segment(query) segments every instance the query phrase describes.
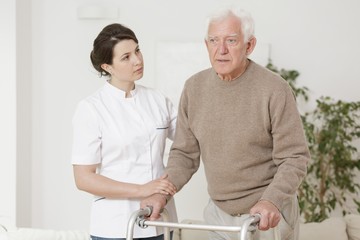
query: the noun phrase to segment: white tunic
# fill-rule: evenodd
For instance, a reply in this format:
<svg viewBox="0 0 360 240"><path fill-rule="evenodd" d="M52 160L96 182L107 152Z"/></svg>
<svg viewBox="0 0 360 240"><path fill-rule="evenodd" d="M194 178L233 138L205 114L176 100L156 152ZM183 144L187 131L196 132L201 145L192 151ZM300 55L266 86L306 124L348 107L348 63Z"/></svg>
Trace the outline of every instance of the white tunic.
<svg viewBox="0 0 360 240"><path fill-rule="evenodd" d="M163 157L165 148L166 138L173 139L175 130L176 118L176 111L171 102L164 96L158 92L140 85L136 85L129 98L125 98L125 93L107 82L103 88L80 102L73 118L73 126L74 134L73 145L72 164L81 165L99 164L98 173L112 179L123 182L143 184L160 177L163 173L164 169ZM90 234L95 236L109 238L126 238L127 223L131 214L140 208L140 200L118 199L114 200L103 198L99 196L94 196L91 214ZM162 228L149 227L144 230L136 227L134 233L134 238L155 236L162 233ZM174 201L170 200L166 207L169 213L170 221L177 221Z"/></svg>

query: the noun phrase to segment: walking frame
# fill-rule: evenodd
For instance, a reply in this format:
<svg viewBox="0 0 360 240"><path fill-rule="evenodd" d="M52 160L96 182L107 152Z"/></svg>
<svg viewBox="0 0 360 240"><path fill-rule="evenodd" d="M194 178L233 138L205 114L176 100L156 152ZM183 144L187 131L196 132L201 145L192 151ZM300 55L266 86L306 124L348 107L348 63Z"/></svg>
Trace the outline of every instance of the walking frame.
<svg viewBox="0 0 360 240"><path fill-rule="evenodd" d="M222 231L221 232L240 232L240 240L246 240L247 232L250 231L255 231L258 224L260 220L260 214L251 215L247 218L241 226L222 226L212 225L190 224L169 222L168 212L165 208L162 213L162 221L150 221L145 218L150 216L152 212L152 207L146 207L146 208L138 210L133 213L129 219L127 229L127 236L126 240L133 240L133 236L134 228L135 224L142 228L145 228L149 226L164 227L164 240L170 240L170 228L188 229L197 230Z"/></svg>

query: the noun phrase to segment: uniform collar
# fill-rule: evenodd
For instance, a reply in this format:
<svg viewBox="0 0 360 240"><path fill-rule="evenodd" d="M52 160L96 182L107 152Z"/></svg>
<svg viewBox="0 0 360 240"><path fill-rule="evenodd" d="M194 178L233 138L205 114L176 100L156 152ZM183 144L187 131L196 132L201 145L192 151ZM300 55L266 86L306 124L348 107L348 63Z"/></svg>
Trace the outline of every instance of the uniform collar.
<svg viewBox="0 0 360 240"><path fill-rule="evenodd" d="M106 82L104 88L105 91L111 94L111 96L115 97L116 99L123 100L128 99L130 98L126 98L126 92L112 85L108 82ZM135 97L137 93L138 89L137 85L135 83L135 87L134 89L130 91L130 93L132 97L131 98Z"/></svg>

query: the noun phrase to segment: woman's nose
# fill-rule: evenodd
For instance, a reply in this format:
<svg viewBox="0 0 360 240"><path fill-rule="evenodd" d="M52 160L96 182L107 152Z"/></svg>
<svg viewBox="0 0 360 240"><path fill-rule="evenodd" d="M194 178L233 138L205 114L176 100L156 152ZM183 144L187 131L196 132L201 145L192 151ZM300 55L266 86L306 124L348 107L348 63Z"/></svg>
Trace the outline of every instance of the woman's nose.
<svg viewBox="0 0 360 240"><path fill-rule="evenodd" d="M135 55L134 60L134 65L138 65L142 63L142 56Z"/></svg>

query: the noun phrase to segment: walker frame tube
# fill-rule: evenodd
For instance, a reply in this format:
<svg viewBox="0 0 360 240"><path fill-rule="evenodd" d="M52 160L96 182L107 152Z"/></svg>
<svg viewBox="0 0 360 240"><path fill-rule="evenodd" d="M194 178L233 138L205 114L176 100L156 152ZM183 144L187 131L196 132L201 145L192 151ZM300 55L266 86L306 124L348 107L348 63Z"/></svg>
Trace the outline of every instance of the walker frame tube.
<svg viewBox="0 0 360 240"><path fill-rule="evenodd" d="M165 208L162 214L163 221L150 221L145 219L145 217L150 216L152 211L152 207L146 207L146 208L138 210L132 214L129 220L127 228L127 240L133 240L133 236L134 226L136 223L140 228L145 228L149 226L164 227L164 240L170 240L170 227L175 228L183 229L202 230L219 231L228 232L240 232L240 239L245 240L248 231L255 231L256 227L260 220L260 214L256 214L248 217L241 226L222 226L212 225L190 224L178 223L168 222L169 219L167 210Z"/></svg>

